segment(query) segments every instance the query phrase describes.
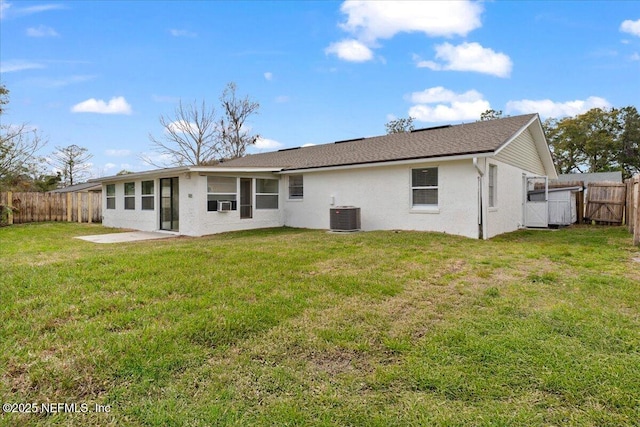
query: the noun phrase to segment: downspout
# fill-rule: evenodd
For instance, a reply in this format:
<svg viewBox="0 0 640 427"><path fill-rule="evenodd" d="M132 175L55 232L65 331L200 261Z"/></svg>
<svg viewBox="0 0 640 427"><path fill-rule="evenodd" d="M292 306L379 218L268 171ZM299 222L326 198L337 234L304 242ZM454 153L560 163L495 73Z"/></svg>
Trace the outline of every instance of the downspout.
<svg viewBox="0 0 640 427"><path fill-rule="evenodd" d="M473 160L473 164L476 169L478 173L478 179L477 177L478 183L478 233L479 239L484 239L483 224L483 199L482 195L483 181L484 172L480 168L478 164L478 158L474 156Z"/></svg>

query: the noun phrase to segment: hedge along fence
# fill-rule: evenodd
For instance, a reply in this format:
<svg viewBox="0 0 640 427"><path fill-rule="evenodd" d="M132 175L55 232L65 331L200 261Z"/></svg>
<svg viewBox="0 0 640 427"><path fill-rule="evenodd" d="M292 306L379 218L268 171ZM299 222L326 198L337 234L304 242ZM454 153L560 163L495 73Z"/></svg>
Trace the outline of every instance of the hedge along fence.
<svg viewBox="0 0 640 427"><path fill-rule="evenodd" d="M26 192L0 192L0 224L6 225L37 222L57 221L80 222L102 222L102 193L87 192L83 193L48 193Z"/></svg>
<svg viewBox="0 0 640 427"><path fill-rule="evenodd" d="M626 209L626 214L627 224L629 231L634 234L634 245L640 245L640 174L637 174L632 178L625 181L627 186Z"/></svg>

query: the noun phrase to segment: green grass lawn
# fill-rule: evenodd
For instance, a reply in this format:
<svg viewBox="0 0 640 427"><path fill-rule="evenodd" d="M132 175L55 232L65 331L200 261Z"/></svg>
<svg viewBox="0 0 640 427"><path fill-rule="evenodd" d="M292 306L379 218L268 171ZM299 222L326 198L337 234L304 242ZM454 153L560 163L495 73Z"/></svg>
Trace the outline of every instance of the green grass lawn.
<svg viewBox="0 0 640 427"><path fill-rule="evenodd" d="M341 234L287 228L101 246L71 237L110 232L97 224L47 223L0 228L0 403L60 402L88 405L90 413L0 414L0 425L193 426L227 425L480 426L609 426L640 425L640 263L631 260L640 254L625 228L578 227L554 231L521 231L483 242L440 234L404 232L376 232ZM93 413L94 404L109 405L110 413Z"/></svg>

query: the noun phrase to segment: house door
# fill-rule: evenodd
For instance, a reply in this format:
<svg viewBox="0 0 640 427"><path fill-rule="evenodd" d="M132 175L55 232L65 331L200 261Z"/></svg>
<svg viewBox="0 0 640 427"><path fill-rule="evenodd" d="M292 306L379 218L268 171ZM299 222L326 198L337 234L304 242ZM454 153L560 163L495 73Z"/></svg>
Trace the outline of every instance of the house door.
<svg viewBox="0 0 640 427"><path fill-rule="evenodd" d="M161 192L160 197L160 229L170 231L179 231L179 182L177 177L173 178L160 178L160 188Z"/></svg>
<svg viewBox="0 0 640 427"><path fill-rule="evenodd" d="M240 218L243 219L248 218L252 218L252 178L240 178Z"/></svg>
<svg viewBox="0 0 640 427"><path fill-rule="evenodd" d="M529 176L524 176L524 195L525 199L524 206L524 223L525 227L548 228L548 184L547 177Z"/></svg>

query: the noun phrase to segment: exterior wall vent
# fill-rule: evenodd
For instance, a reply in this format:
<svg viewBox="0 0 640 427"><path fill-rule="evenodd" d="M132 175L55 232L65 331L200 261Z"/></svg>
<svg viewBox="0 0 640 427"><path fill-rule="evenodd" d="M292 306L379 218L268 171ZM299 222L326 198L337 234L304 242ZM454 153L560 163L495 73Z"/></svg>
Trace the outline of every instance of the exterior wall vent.
<svg viewBox="0 0 640 427"><path fill-rule="evenodd" d="M351 206L341 206L330 209L330 227L331 231L359 231L361 227L360 208Z"/></svg>

